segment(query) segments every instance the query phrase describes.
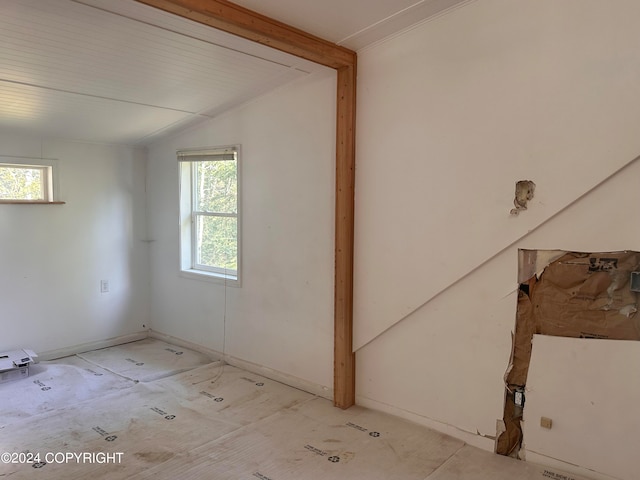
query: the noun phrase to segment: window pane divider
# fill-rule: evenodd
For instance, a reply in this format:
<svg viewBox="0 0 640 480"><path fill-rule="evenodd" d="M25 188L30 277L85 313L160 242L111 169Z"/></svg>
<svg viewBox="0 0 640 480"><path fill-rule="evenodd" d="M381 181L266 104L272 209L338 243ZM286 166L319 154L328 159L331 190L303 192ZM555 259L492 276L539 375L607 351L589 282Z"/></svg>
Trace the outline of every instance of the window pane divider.
<svg viewBox="0 0 640 480"><path fill-rule="evenodd" d="M60 205L67 203L63 201L57 201L35 200L0 200L0 204L5 204L28 205Z"/></svg>
<svg viewBox="0 0 640 480"><path fill-rule="evenodd" d="M194 211L193 213L194 215L198 215L216 217L220 217L237 218L239 214L235 213L219 213L215 212L199 211Z"/></svg>

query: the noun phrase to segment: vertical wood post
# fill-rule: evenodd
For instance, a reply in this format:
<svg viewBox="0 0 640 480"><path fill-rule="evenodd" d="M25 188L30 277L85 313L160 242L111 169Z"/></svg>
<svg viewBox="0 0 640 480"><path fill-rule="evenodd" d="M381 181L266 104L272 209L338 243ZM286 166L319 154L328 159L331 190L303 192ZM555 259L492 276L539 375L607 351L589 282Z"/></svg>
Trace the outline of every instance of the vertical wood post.
<svg viewBox="0 0 640 480"><path fill-rule="evenodd" d="M335 216L335 283L334 314L334 405L343 409L348 408L355 403L355 355L352 350L353 328L353 271L354 249L354 195L355 173L355 115L356 93L356 62L352 65L337 69L336 181Z"/></svg>

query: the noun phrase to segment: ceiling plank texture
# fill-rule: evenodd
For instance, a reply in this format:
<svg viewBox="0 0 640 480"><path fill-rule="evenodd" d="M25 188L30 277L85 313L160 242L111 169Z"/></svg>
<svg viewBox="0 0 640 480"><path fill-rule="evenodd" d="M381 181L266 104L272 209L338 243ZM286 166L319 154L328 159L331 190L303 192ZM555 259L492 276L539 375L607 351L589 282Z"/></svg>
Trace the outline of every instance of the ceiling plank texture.
<svg viewBox="0 0 640 480"><path fill-rule="evenodd" d="M357 53L270 18L224 0L136 0L136 1L271 47L337 70L336 173L335 266L334 319L334 406L346 409L355 404L355 355L352 348L353 326L353 266L354 218L356 72Z"/></svg>
<svg viewBox="0 0 640 480"><path fill-rule="evenodd" d="M137 1L192 20L236 35L335 69L354 64L356 60L356 55L353 51L317 37L283 23L224 0L137 0Z"/></svg>

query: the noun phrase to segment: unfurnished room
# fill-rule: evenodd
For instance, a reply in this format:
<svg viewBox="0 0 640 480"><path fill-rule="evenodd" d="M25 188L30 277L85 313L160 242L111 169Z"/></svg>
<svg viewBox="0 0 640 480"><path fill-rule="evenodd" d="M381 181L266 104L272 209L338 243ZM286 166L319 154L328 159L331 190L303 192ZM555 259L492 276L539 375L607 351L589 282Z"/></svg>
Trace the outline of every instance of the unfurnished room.
<svg viewBox="0 0 640 480"><path fill-rule="evenodd" d="M0 479L429 480L638 480L640 386L635 370L640 361L640 224L635 211L640 203L640 4L634 0L325 0L0 0Z"/></svg>

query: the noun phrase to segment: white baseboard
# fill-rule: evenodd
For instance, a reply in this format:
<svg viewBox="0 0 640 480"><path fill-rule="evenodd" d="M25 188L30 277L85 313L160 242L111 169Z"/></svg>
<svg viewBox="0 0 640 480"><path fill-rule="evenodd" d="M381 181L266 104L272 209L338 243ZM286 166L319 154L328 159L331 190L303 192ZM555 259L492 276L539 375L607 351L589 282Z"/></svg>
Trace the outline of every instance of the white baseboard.
<svg viewBox="0 0 640 480"><path fill-rule="evenodd" d="M149 330L149 336L181 347L197 351L206 355L213 361L221 360L228 364L259 375L300 390L331 400L333 400L333 389L328 388L273 369L222 353L179 338L152 330Z"/></svg>
<svg viewBox="0 0 640 480"><path fill-rule="evenodd" d="M385 404L363 396L356 395L356 404L368 408L384 412L413 422L431 429L448 435L463 441L468 444L493 453L495 449L495 440L481 435L468 432L451 425L428 418L399 408L394 406Z"/></svg>
<svg viewBox="0 0 640 480"><path fill-rule="evenodd" d="M289 386L333 401L333 389L313 383L285 373L263 366L228 355L224 355L225 362L231 365L256 374L261 375L270 379Z"/></svg>
<svg viewBox="0 0 640 480"><path fill-rule="evenodd" d="M150 335L147 331L142 331L140 332L118 337L114 337L109 339L82 344L38 353L38 360L43 361L52 360L60 358L90 351L109 347L145 339Z"/></svg>

